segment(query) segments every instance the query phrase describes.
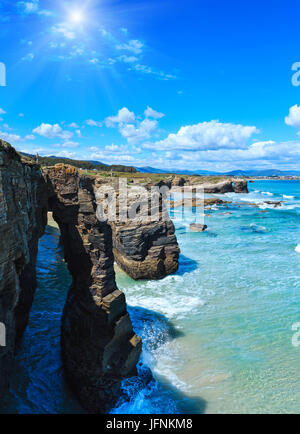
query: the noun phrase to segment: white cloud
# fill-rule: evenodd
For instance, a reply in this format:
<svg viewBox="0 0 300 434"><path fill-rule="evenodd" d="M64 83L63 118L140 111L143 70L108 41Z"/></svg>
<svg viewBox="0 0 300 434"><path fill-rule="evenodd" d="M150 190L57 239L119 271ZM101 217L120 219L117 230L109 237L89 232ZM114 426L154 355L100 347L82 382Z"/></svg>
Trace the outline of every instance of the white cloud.
<svg viewBox="0 0 300 434"><path fill-rule="evenodd" d="M159 112L154 110L150 107L148 106L144 113L145 117L157 119L159 119L165 116L165 114Z"/></svg>
<svg viewBox="0 0 300 434"><path fill-rule="evenodd" d="M36 137L33 135L29 135L31 134L27 135L26 135L24 139L27 140L35 140Z"/></svg>
<svg viewBox="0 0 300 434"><path fill-rule="evenodd" d="M76 124L78 123L72 122L73 123L69 124L69 127L72 128L76 128L76 129L80 127Z"/></svg>
<svg viewBox="0 0 300 434"><path fill-rule="evenodd" d="M176 79L177 77L173 75L165 73L166 72L161 71L157 71L155 70L151 67L146 65L140 64L136 64L131 68L139 72L146 74L150 74L155 76L161 79L167 81L172 79Z"/></svg>
<svg viewBox="0 0 300 434"><path fill-rule="evenodd" d="M134 56L131 56L123 55L118 57L118 60L123 62L126 63L134 63L138 61L138 58Z"/></svg>
<svg viewBox="0 0 300 434"><path fill-rule="evenodd" d="M85 122L88 126L95 127L99 127L99 128L103 126L102 122L96 121L92 119L88 119L90 120L86 120Z"/></svg>
<svg viewBox="0 0 300 434"><path fill-rule="evenodd" d="M50 138L54 138L58 137L67 140L71 139L73 137L73 133L68 131L64 131L58 124L54 124L54 125L42 123L41 125L33 130L33 133L35 133L44 137Z"/></svg>
<svg viewBox="0 0 300 434"><path fill-rule="evenodd" d="M24 113L19 113L19 115L18 116L22 118L23 116L24 118Z"/></svg>
<svg viewBox="0 0 300 434"><path fill-rule="evenodd" d="M28 14L35 13L39 10L39 0L32 0L32 1L25 2L27 1L19 1L17 4L21 9L24 13Z"/></svg>
<svg viewBox="0 0 300 434"><path fill-rule="evenodd" d="M156 150L185 150L192 151L226 149L242 149L247 147L247 142L252 135L259 132L257 128L253 126L245 126L228 123L221 123L217 121L210 121L188 126L181 127L177 134L170 134L166 139L153 143L148 143L144 145L144 148Z"/></svg>
<svg viewBox="0 0 300 434"><path fill-rule="evenodd" d="M295 128L300 129L300 106L299 106L296 104L289 109L289 115L285 117L285 122L286 124Z"/></svg>
<svg viewBox="0 0 300 434"><path fill-rule="evenodd" d="M107 117L105 121L107 127L113 127L116 125L114 124L123 123L130 123L135 122L135 115L134 113L129 111L126 107L124 107L117 112L119 113L115 116Z"/></svg>
<svg viewBox="0 0 300 434"><path fill-rule="evenodd" d="M64 151L62 151L58 153L56 153L57 158L58 157L73 158L76 156L76 153L63 150Z"/></svg>
<svg viewBox="0 0 300 434"><path fill-rule="evenodd" d="M99 64L99 59L97 58L93 58L89 60L90 63L95 64Z"/></svg>
<svg viewBox="0 0 300 434"><path fill-rule="evenodd" d="M71 39L69 40L75 39L76 35L74 31L71 29L70 28L67 23L61 23L51 27L52 32L57 33L64 36L67 39Z"/></svg>
<svg viewBox="0 0 300 434"><path fill-rule="evenodd" d="M5 132L0 131L0 139L1 139L12 144L22 141L22 140L21 136L14 134L12 134Z"/></svg>
<svg viewBox="0 0 300 434"><path fill-rule="evenodd" d="M127 153L129 152L127 146L122 145L118 146L119 145L111 144L113 145L109 145L105 146L105 151L108 153L120 153L122 154Z"/></svg>
<svg viewBox="0 0 300 434"><path fill-rule="evenodd" d="M21 58L21 61L32 61L34 59L35 55L32 53L28 53L27 55Z"/></svg>
<svg viewBox="0 0 300 434"><path fill-rule="evenodd" d="M6 111L4 109L0 108L0 115L2 115L6 114Z"/></svg>
<svg viewBox="0 0 300 434"><path fill-rule="evenodd" d="M130 124L119 124L119 131L123 137L127 139L128 143L133 144L137 144L144 140L150 139L152 133L156 130L159 123L155 120L146 119L139 123L138 128L134 125Z"/></svg>
<svg viewBox="0 0 300 434"><path fill-rule="evenodd" d="M116 49L119 50L129 51L134 53L137 54L141 54L143 50L142 49L144 45L141 41L137 40L131 40L127 42L129 43L120 44L116 46Z"/></svg>

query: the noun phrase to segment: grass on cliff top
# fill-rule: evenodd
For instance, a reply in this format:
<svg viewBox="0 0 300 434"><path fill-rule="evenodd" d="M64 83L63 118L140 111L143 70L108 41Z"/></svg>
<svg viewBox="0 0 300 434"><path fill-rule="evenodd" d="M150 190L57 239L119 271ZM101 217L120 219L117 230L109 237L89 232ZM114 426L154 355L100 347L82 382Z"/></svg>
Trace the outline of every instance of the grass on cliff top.
<svg viewBox="0 0 300 434"><path fill-rule="evenodd" d="M82 175L87 175L92 177L117 178L126 178L129 184L142 184L149 183L156 184L162 181L165 182L171 181L175 178L183 178L189 180L193 183L197 184L208 183L218 183L230 179L230 177L218 176L204 176L196 175L192 176L188 175L161 174L149 173L133 173L115 172L99 171L81 170L78 172Z"/></svg>

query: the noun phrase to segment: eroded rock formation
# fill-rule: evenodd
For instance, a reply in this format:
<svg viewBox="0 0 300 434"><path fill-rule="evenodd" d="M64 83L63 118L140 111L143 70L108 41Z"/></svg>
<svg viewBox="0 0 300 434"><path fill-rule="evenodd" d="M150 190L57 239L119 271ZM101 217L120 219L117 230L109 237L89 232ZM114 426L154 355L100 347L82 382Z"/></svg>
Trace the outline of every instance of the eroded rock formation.
<svg viewBox="0 0 300 434"><path fill-rule="evenodd" d="M65 258L72 276L72 285L69 291L63 315L61 340L62 350L62 358L67 379L83 406L93 412L107 411L114 403L120 391L121 379L136 374L136 367L141 351L141 340L133 331L131 321L127 312L125 296L116 286L114 268L114 259L112 249L112 228L106 221L99 221L96 216L96 205L94 179L79 175L77 170L71 166L57 165L44 171L48 187L49 209L53 211L53 216L60 228L62 241L65 251Z"/></svg>
<svg viewBox="0 0 300 434"><path fill-rule="evenodd" d="M248 193L247 180L239 179L228 179L216 182L207 182L207 178L188 177L187 179L183 178L180 178L180 183L177 178L173 179L172 188L175 191L181 191L184 185L185 192L192 191L196 188L203 189L203 192L207 194L223 194L231 192L240 193Z"/></svg>
<svg viewBox="0 0 300 434"><path fill-rule="evenodd" d="M175 233L175 227L169 216L168 212L165 206L163 197L159 191L150 192L142 187L137 187L129 188L126 204L122 203L117 187L106 187L100 185L97 191L98 195L97 200L100 206L108 191L114 190L116 197L116 219L111 219L108 215L107 219L112 228L113 238L114 256L119 267L135 280L142 279L158 280L177 271L179 264L179 255L180 251ZM121 212L124 219L124 222L120 216Z"/></svg>
<svg viewBox="0 0 300 434"><path fill-rule="evenodd" d="M241 179L235 179L234 181L233 188L235 193L249 193L248 188L247 180Z"/></svg>
<svg viewBox="0 0 300 434"><path fill-rule="evenodd" d="M36 286L36 259L39 239L44 232L47 219L46 187L39 167L31 162L23 160L9 144L0 140L0 322L4 324L6 329L6 346L0 346L0 398L4 395L8 388L10 374L13 367L13 363L16 339L20 338L27 324Z"/></svg>

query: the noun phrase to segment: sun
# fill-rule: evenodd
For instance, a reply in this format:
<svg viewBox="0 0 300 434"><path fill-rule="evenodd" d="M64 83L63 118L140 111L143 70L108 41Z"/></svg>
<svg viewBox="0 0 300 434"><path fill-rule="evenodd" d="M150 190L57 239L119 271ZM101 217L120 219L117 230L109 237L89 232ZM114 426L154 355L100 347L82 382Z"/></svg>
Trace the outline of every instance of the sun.
<svg viewBox="0 0 300 434"><path fill-rule="evenodd" d="M70 22L75 24L79 24L83 22L85 18L84 15L83 11L78 9L79 10L74 10L70 13L69 18Z"/></svg>

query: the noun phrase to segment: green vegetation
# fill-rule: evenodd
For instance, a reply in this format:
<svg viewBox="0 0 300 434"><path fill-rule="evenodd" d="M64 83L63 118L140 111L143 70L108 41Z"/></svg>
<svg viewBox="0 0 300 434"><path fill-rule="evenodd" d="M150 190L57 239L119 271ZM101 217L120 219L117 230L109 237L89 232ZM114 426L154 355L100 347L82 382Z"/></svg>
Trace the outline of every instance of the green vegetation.
<svg viewBox="0 0 300 434"><path fill-rule="evenodd" d="M102 163L97 164L94 162L85 161L81 160L74 160L66 158L47 157L43 157L39 156L38 159L39 164L43 167L49 166L53 166L57 164L64 164L71 165L80 169L91 171L98 170L96 171L110 172L135 173L137 172L136 168L129 166L118 165L114 165L108 166ZM23 157L36 160L35 156L30 154L20 153Z"/></svg>

